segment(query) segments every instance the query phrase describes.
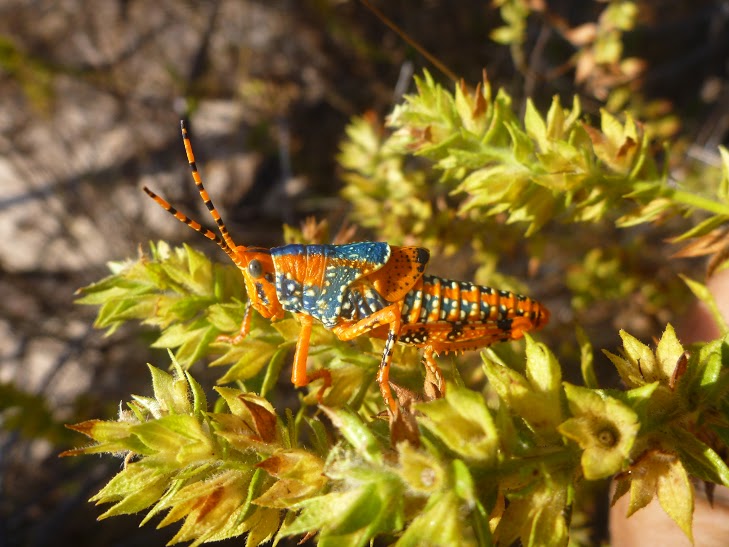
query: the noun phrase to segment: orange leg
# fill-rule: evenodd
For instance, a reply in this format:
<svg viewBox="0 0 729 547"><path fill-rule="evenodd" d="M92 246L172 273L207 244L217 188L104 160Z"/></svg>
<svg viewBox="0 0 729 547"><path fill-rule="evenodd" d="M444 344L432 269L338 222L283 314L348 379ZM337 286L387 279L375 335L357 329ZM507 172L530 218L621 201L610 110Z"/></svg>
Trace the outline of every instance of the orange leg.
<svg viewBox="0 0 729 547"><path fill-rule="evenodd" d="M310 338L313 324L313 317L305 314L296 314L302 326L297 342L292 370L291 382L297 387L303 387L307 385L312 381L319 378L323 378L324 384L319 390L317 394L318 403L322 403L324 391L331 386L332 381L330 371L323 369L317 371L310 375L307 374L307 362Z"/></svg>
<svg viewBox="0 0 729 547"><path fill-rule="evenodd" d="M250 300L246 304L246 308L244 313L244 317L238 334L234 336L221 335L216 338L216 341L227 342L235 345L241 342L247 336L250 331L251 325L252 310Z"/></svg>
<svg viewBox="0 0 729 547"><path fill-rule="evenodd" d="M401 328L401 307L397 304L392 304L351 325L335 327L331 330L342 340L350 340L381 326L389 325L388 334L379 369L377 380L382 396L389 410L394 414L397 409L397 405L392 395L389 383L389 373L392 360L392 350Z"/></svg>
<svg viewBox="0 0 729 547"><path fill-rule="evenodd" d="M292 371L291 382L297 387L301 387L306 386L309 382L306 371L306 367L311 333L313 322L313 317L303 314L297 315L301 325L301 330L297 341Z"/></svg>

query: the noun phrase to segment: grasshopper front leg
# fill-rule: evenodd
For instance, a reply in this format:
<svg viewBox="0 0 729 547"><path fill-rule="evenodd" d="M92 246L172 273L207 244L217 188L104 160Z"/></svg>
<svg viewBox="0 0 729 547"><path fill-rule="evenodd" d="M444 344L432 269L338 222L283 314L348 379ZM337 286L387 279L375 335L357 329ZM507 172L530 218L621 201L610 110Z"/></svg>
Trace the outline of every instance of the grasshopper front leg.
<svg viewBox="0 0 729 547"><path fill-rule="evenodd" d="M296 314L301 324L301 330L297 341L292 369L292 373L291 380L295 387L303 387L309 384L313 380L321 378L324 380L324 384L319 390L317 394L317 400L321 404L325 390L331 386L332 382L330 371L322 368L311 375L307 374L307 362L309 346L313 322L313 317L309 315L300 313Z"/></svg>

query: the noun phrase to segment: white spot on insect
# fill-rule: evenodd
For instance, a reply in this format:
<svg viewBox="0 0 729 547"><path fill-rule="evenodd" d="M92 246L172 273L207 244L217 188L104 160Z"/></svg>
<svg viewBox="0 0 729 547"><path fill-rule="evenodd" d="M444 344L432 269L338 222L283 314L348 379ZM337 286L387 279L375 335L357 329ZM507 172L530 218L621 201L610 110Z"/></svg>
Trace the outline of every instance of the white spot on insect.
<svg viewBox="0 0 729 547"><path fill-rule="evenodd" d="M348 301L347 301L343 304L342 308L343 310L348 311L351 309L351 303Z"/></svg>
<svg viewBox="0 0 729 547"><path fill-rule="evenodd" d="M288 284L287 282L286 288L289 293L293 293L296 289L296 284L293 282L289 282Z"/></svg>
<svg viewBox="0 0 729 547"><path fill-rule="evenodd" d="M311 288L309 288L305 290L304 294L308 297L312 297L316 296L316 295L315 291Z"/></svg>

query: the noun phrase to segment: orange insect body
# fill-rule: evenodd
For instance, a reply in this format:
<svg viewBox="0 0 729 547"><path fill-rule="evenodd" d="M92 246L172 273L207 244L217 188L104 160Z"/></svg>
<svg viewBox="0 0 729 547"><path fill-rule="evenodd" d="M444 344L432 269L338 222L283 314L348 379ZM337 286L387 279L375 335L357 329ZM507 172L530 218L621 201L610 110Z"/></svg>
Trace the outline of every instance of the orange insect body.
<svg viewBox="0 0 729 547"><path fill-rule="evenodd" d="M549 311L538 302L528 297L466 282L449 280L424 274L431 253L425 248L391 246L383 242L362 242L345 245L289 245L267 249L236 245L204 188L196 165L184 121L181 125L184 144L194 180L201 196L217 225L219 236L176 210L167 202L145 187L145 192L171 214L221 247L241 270L249 299L243 324L235 342L246 336L250 328L250 307L271 320L281 319L286 311L294 313L302 325L294 358L292 381L298 388L317 378L323 378L325 383L320 394L332 383L329 373L325 369L309 376L305 368L313 320L318 320L343 340L351 340L364 334L386 340L377 380L385 403L393 413L398 408L390 392L389 377L393 344L397 342L424 348L424 363L434 377L439 393L445 393L445 383L434 359L436 353L478 349L498 342L522 338L525 332L540 328L548 322Z"/></svg>

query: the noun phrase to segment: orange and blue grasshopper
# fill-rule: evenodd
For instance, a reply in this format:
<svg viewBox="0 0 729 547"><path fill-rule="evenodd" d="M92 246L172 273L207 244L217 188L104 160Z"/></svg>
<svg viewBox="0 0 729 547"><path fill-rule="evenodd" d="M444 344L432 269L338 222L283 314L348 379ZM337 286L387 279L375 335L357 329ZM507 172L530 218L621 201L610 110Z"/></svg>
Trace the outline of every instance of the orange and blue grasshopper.
<svg viewBox="0 0 729 547"><path fill-rule="evenodd" d="M398 407L391 393L389 378L393 347L396 342L424 348L424 364L432 376L438 395L445 393L445 382L433 356L439 353L479 349L497 342L520 339L528 331L540 328L548 322L549 312L542 304L528 297L467 282L449 280L424 274L431 255L426 248L393 246L383 242L363 242L341 245L309 245L291 244L269 249L236 245L203 185L195 161L186 126L181 122L182 136L192 175L201 197L217 225L219 236L175 209L166 201L145 187L145 192L169 213L221 247L241 271L249 297L240 333L233 341L239 341L249 333L251 306L264 317L273 320L282 319L287 311L293 313L302 323L293 361L292 382L297 387L303 387L316 378L323 378L324 384L318 395L331 385L330 373L325 369L309 375L306 366L313 321L317 320L342 340L351 340L364 334L386 340L377 379L382 396L389 410L394 413Z"/></svg>

